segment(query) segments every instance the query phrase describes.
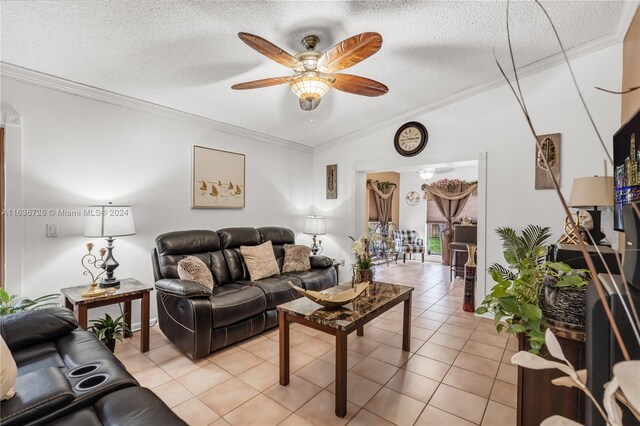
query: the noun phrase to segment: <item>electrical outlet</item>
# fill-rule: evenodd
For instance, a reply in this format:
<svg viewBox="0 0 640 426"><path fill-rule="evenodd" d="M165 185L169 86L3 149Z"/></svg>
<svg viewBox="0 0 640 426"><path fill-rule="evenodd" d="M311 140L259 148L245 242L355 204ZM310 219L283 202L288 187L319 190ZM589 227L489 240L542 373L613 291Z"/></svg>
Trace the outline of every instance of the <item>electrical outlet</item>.
<svg viewBox="0 0 640 426"><path fill-rule="evenodd" d="M345 266L345 259L341 259L340 264L341 266Z"/></svg>
<svg viewBox="0 0 640 426"><path fill-rule="evenodd" d="M46 237L48 238L57 237L57 225L55 224L47 224L46 227Z"/></svg>

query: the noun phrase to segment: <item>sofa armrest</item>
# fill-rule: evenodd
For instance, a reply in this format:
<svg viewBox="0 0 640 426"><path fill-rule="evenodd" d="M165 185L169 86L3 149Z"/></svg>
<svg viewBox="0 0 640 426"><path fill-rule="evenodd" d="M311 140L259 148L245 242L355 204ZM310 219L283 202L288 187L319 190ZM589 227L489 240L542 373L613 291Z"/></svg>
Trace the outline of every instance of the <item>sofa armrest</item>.
<svg viewBox="0 0 640 426"><path fill-rule="evenodd" d="M75 398L74 393L67 378L61 370L55 367L47 367L18 377L16 384L16 394L10 399L0 402L0 422L3 426L22 425L38 419L49 413L67 405Z"/></svg>
<svg viewBox="0 0 640 426"><path fill-rule="evenodd" d="M203 285L194 281L177 279L161 279L155 283L155 287L158 291L169 294L176 297L185 298L191 298L210 297L212 293L210 289Z"/></svg>
<svg viewBox="0 0 640 426"><path fill-rule="evenodd" d="M52 307L50 308L38 309L21 312L0 317L0 333L11 351L18 350L45 342L52 341L70 333L78 327L77 321L72 311L62 307Z"/></svg>
<svg viewBox="0 0 640 426"><path fill-rule="evenodd" d="M318 255L313 255L315 256L310 256L310 264L312 269L314 269L325 268L333 265L333 260L330 258L326 256Z"/></svg>

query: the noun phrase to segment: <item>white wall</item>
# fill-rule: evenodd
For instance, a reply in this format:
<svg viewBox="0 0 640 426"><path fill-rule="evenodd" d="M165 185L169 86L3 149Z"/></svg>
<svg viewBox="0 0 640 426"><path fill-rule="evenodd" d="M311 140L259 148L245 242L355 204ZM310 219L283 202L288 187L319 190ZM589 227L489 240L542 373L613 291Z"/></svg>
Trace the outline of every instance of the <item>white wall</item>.
<svg viewBox="0 0 640 426"><path fill-rule="evenodd" d="M302 231L303 216L311 213L310 176L312 151L283 147L220 132L156 114L112 105L9 79L2 78L2 113L19 114L22 127L13 126L7 135L9 194L7 208L81 209L91 204L108 202L132 204L137 235L116 240L114 254L120 265L116 272L118 277L133 277L147 283L153 283L150 253L157 235L164 232L183 229L219 229L225 227L279 225ZM19 221L11 217L8 226L8 291L31 296L57 292L60 288L87 283L79 263L89 239L82 237L85 222L83 217L30 217ZM246 153L246 209L191 209L191 157L193 144ZM59 237L45 238L46 223L57 223ZM155 316L155 296L152 303L152 317ZM97 238L96 248L106 244ZM138 322L136 305L133 322ZM99 309L92 312L93 317L101 313ZM306 242L306 236L299 239Z"/></svg>
<svg viewBox="0 0 640 426"><path fill-rule="evenodd" d="M399 190L400 206L400 229L412 229L417 231L420 237L426 241L425 233L426 213L426 201L423 197L423 193L420 187L425 183L431 183L440 179L446 179L478 180L478 170L477 165L472 167L454 167L450 170L436 174L432 179L426 181L421 178L417 171L404 172L400 174L400 186ZM415 206L408 205L405 200L406 195L413 190L420 195L420 202ZM423 168L429 168L428 165Z"/></svg>
<svg viewBox="0 0 640 426"><path fill-rule="evenodd" d="M346 235L354 232L356 223L353 212L357 207L355 180L362 170L399 169L407 166L479 159L477 154L486 152L486 222L487 234L486 253L479 252L488 264L502 259L500 243L492 231L497 227L506 225L521 228L530 223L553 227L554 239L559 237L564 220L564 214L554 190L534 191L534 171L535 143L513 96L507 86L502 86L414 118L426 126L430 136L426 149L414 158L402 158L393 149L393 136L402 122L380 131L340 144L326 145L314 150L315 205L328 219L325 252L335 257L350 257ZM560 65L524 78L521 83L537 134L562 133L561 189L568 198L573 178L603 173L604 156L570 79L566 65ZM605 142L611 148L613 135L620 123L620 97L595 90L594 86L618 89L621 83L622 45L618 44L572 60L577 79ZM337 162L339 170L339 200L325 200L322 185L325 165ZM615 240L610 213L603 214L603 227L608 236ZM479 164L480 181L485 178L483 165ZM478 300L486 293L486 288L478 288ZM489 278L485 287L492 285Z"/></svg>

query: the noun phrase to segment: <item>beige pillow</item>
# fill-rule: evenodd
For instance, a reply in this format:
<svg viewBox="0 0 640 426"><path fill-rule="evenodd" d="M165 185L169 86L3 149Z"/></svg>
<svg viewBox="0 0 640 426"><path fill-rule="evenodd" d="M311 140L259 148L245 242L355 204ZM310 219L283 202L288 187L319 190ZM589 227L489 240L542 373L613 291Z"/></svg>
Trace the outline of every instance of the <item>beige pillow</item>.
<svg viewBox="0 0 640 426"><path fill-rule="evenodd" d="M241 246L240 251L243 257L252 281L256 281L268 277L279 274L280 272L279 267L276 260L271 241L268 241L257 246Z"/></svg>
<svg viewBox="0 0 640 426"><path fill-rule="evenodd" d="M6 400L12 398L15 394L15 388L17 376L17 366L8 347L0 335L0 400Z"/></svg>
<svg viewBox="0 0 640 426"><path fill-rule="evenodd" d="M202 260L194 256L188 256L178 262L178 274L180 279L194 281L207 287L212 290L215 284L210 270Z"/></svg>
<svg viewBox="0 0 640 426"><path fill-rule="evenodd" d="M285 244L284 247L285 256L284 258L283 273L290 272L300 272L311 270L310 259L311 248L303 245Z"/></svg>

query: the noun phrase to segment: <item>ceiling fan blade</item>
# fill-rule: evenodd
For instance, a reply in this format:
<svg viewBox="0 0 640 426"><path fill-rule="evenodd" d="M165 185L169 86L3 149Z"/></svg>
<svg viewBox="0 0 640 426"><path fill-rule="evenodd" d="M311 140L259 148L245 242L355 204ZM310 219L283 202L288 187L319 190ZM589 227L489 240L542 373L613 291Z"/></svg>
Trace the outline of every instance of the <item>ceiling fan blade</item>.
<svg viewBox="0 0 640 426"><path fill-rule="evenodd" d="M291 80L291 77L277 77L273 78L270 78L252 81L235 84L230 88L235 90L239 90L252 89L266 87L287 83Z"/></svg>
<svg viewBox="0 0 640 426"><path fill-rule="evenodd" d="M305 70L303 64L290 54L272 43L256 35L243 32L239 32L238 35L240 39L252 48L265 56L285 66L292 68L297 71Z"/></svg>
<svg viewBox="0 0 640 426"><path fill-rule="evenodd" d="M346 92L359 95L372 97L384 95L388 92L388 87L380 82L366 78L358 76L346 74L335 74L330 77L335 80L330 84L335 89Z"/></svg>
<svg viewBox="0 0 640 426"><path fill-rule="evenodd" d="M377 52L381 47L383 42L382 37L379 33L371 32L365 32L344 40L331 48L321 56L318 62L318 68L324 72L333 72L348 68L362 61Z"/></svg>

